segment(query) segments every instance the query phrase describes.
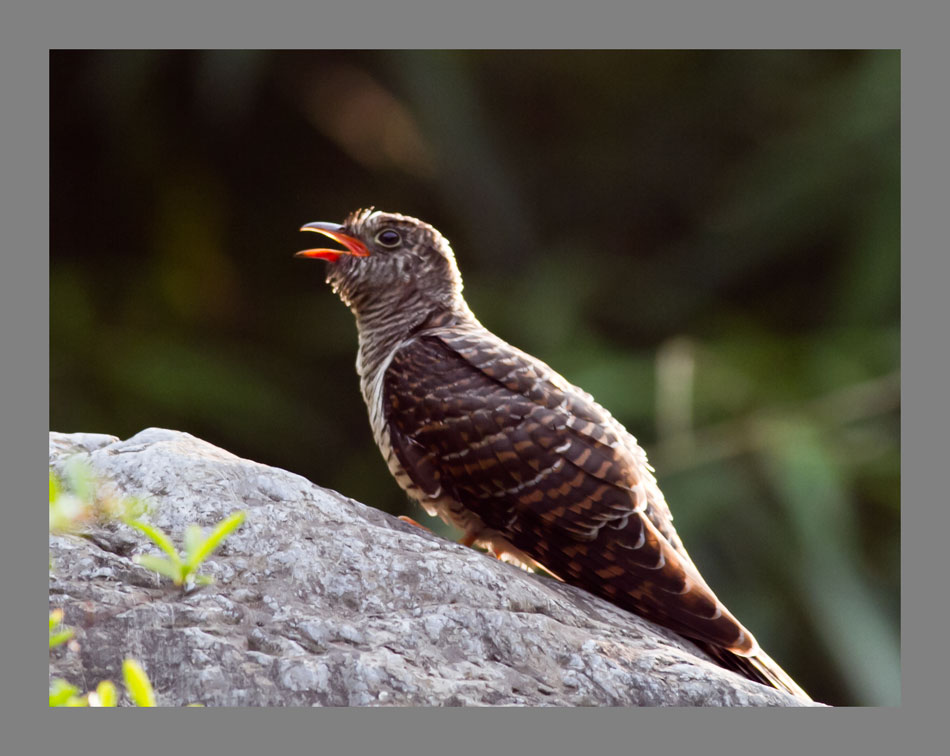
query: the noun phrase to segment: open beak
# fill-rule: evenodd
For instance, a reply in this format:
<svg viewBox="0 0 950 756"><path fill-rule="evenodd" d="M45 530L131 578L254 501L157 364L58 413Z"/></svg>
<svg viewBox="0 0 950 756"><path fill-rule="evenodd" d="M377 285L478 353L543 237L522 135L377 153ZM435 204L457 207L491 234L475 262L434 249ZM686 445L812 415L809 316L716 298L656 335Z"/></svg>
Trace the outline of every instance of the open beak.
<svg viewBox="0 0 950 756"><path fill-rule="evenodd" d="M314 222L303 225L300 230L320 233L343 245L346 249L342 250L338 249L318 248L299 251L293 256L304 258L316 258L335 263L341 255L352 255L358 257L365 257L370 255L369 251L363 242L358 239L343 232L343 226L334 223Z"/></svg>

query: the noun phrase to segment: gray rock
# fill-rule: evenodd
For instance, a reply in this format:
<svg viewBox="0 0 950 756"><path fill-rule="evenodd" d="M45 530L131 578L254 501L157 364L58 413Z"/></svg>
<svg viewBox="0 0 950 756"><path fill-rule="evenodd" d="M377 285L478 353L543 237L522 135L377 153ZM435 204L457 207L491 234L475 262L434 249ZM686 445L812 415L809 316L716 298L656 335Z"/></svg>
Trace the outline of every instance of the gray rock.
<svg viewBox="0 0 950 756"><path fill-rule="evenodd" d="M124 441L108 435L50 433L50 467L61 473L68 458L78 454L121 495L140 497L151 506L147 518L180 544L183 529L193 521L208 528L239 508L247 511L247 520L204 565L216 583L187 593L132 561L135 554L159 552L142 534L114 521L88 525L85 535L51 535L50 608L63 607L67 624L77 628L75 642L50 652L50 677L64 677L85 692L105 678L121 682L121 659L131 655L145 666L162 705L324 705L787 706L801 703L784 693L756 684L717 666L686 640L580 590L519 569L415 527L288 472L245 460L185 433L150 428Z"/></svg>

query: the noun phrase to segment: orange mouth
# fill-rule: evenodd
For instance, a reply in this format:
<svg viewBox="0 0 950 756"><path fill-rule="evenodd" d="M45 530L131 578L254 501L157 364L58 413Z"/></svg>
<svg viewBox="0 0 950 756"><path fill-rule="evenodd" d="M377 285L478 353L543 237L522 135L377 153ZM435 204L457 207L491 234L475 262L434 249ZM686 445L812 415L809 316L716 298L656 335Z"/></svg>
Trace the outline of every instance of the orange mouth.
<svg viewBox="0 0 950 756"><path fill-rule="evenodd" d="M299 251L293 256L302 258L321 259L331 262L335 262L343 255L350 255L358 257L367 257L370 253L364 243L357 238L343 232L343 226L338 224L321 222L314 222L303 225L300 230L320 233L343 245L346 249L342 250L338 249L318 248Z"/></svg>

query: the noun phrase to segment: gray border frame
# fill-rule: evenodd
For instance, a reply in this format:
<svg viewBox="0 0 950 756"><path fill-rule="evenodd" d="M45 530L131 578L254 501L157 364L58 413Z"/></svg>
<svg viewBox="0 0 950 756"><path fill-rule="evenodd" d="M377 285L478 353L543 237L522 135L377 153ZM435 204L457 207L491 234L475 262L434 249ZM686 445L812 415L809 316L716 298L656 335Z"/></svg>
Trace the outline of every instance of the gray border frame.
<svg viewBox="0 0 950 756"><path fill-rule="evenodd" d="M435 0L374 8L358 0L332 8L314 4L305 10L278 10L272 2L249 4L239 10L224 2L146 4L133 12L125 2L37 3L6 11L1 52L4 101L2 196L4 253L0 314L5 352L4 399L4 470L15 470L0 532L6 612L3 675L4 745L13 753L166 753L170 751L256 753L304 750L319 753L462 753L488 749L522 753L708 753L924 753L943 728L935 715L946 702L937 685L947 653L936 648L937 629L946 628L941 539L950 531L930 515L946 516L945 496L937 494L933 463L946 465L946 446L939 442L947 402L935 391L946 349L943 285L949 278L930 263L948 258L936 227L946 212L947 150L940 137L946 130L946 57L939 55L947 20L929 3L826 2L807 6L787 3L767 10L755 2L712 3L669 1L654 9L586 3L556 8L539 0L491 7L469 3L452 8ZM48 404L48 392L37 378L48 365L48 258L42 253L44 236L48 248L48 49L64 47L131 47L202 47L623 47L882 47L902 49L903 359L909 402L901 416L907 429L902 483L903 517L904 689L901 708L800 711L620 710L321 710L188 710L89 712L43 710L33 655L18 651L39 642L36 632L41 592L31 583L42 575L39 550L18 533L36 531L31 508L20 504L35 499L37 417ZM20 694L15 681L29 680Z"/></svg>

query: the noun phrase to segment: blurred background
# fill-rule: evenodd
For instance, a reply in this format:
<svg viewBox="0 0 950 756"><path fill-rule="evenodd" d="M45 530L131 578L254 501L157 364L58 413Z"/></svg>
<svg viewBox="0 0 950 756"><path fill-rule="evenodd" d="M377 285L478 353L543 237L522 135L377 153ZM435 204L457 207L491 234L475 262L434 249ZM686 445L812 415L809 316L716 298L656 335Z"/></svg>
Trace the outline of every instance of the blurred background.
<svg viewBox="0 0 950 756"><path fill-rule="evenodd" d="M732 52L52 51L51 61L50 429L131 435L150 425L187 431L243 456L296 472L375 507L412 516L446 534L400 493L373 443L355 372L356 334L352 316L323 282L323 263L291 258L313 241L296 230L306 221L336 221L364 205L421 217L453 242L472 308L486 326L594 394L646 446L687 547L710 584L767 649L817 700L846 705L899 705L900 233L900 58L895 51Z"/></svg>

